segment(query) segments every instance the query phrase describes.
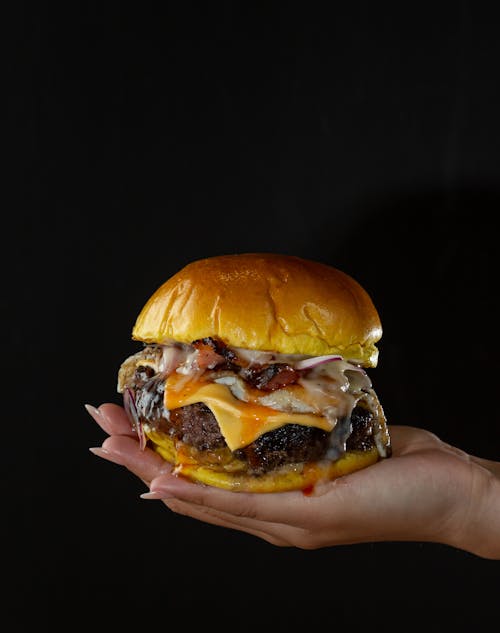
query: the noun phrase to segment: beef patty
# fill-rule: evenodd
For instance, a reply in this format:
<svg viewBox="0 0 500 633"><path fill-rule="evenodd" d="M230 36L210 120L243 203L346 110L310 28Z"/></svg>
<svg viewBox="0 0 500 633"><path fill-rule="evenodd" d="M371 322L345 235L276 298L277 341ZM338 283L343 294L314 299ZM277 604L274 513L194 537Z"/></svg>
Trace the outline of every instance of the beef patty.
<svg viewBox="0 0 500 633"><path fill-rule="evenodd" d="M144 376L145 380L135 387L135 399L137 411L141 423L149 425L153 430L160 431L200 451L213 451L228 448L215 417L210 409L204 403L197 403L174 409L169 412L165 410L163 402L164 390L164 379L155 380L152 376ZM324 457L332 443L332 436L336 431L326 432L321 429L291 423L265 433L249 445L234 452L235 457L248 463L249 472L260 474L290 463L316 461ZM373 430L373 414L367 409L359 405L354 408L350 420L351 429L345 444L345 449L349 451L365 451L374 447ZM340 420L335 428L345 428L346 420Z"/></svg>

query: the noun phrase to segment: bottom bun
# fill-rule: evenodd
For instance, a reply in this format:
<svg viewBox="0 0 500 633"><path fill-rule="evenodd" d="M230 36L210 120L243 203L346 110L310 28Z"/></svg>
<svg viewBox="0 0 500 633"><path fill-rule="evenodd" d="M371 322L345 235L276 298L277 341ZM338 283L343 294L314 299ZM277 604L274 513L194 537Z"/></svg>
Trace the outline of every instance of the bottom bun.
<svg viewBox="0 0 500 633"><path fill-rule="evenodd" d="M259 475L250 474L242 470L229 470L215 463L209 465L197 463L193 458L193 449L183 450L186 445L161 432L145 431L152 444L152 448L165 460L174 466L174 473L199 483L232 491L260 493L281 492L295 490L301 490L311 492L314 485L322 481L329 481L372 465L380 459L377 448L373 447L366 451L349 451L336 460L293 464Z"/></svg>

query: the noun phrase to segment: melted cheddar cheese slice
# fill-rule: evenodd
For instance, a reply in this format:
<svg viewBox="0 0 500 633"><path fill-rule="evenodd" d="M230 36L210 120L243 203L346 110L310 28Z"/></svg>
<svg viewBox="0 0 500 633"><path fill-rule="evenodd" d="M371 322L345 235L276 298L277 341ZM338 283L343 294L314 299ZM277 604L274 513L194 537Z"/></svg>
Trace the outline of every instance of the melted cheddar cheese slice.
<svg viewBox="0 0 500 633"><path fill-rule="evenodd" d="M230 450L234 451L248 445L265 433L288 423L292 423L319 428L329 432L335 425L325 417L318 415L303 413L282 412L256 403L241 401L234 397L226 385L190 379L175 373L170 375L166 382L164 400L165 406L168 410L197 403L204 403L213 413Z"/></svg>

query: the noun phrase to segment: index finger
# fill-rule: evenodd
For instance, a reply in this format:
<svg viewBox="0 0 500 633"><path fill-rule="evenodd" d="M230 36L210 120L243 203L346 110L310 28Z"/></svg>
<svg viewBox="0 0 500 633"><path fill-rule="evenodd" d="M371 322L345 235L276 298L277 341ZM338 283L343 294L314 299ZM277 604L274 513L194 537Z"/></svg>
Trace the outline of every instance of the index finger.
<svg viewBox="0 0 500 633"><path fill-rule="evenodd" d="M138 436L132 427L131 423L123 407L112 403L104 403L97 408L91 405L86 404L85 407L89 414L108 435L122 435L136 437Z"/></svg>

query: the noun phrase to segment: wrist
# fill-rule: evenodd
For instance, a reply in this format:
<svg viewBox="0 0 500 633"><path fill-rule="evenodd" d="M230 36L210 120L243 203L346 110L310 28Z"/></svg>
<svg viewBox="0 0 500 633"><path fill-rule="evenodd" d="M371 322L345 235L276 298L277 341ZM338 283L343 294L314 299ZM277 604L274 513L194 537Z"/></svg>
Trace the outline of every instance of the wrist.
<svg viewBox="0 0 500 633"><path fill-rule="evenodd" d="M497 463L471 458L462 490L461 498L457 500L456 510L454 514L454 520L450 523L445 542L450 545L470 552L480 557L490 559L500 559L500 480Z"/></svg>

